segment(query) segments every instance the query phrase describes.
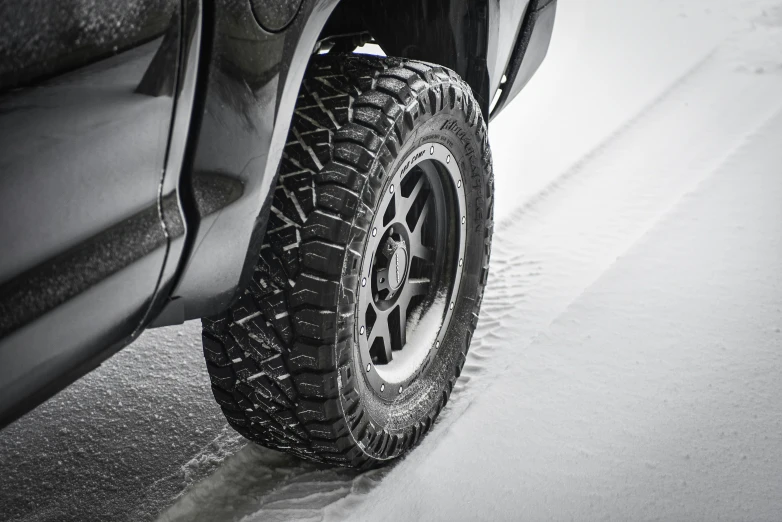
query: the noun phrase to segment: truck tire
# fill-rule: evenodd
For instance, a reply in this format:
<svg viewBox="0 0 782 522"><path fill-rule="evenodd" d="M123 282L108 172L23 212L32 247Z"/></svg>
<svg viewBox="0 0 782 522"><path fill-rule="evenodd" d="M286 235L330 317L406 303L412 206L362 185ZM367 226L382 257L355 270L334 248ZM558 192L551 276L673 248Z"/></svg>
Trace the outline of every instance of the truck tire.
<svg viewBox="0 0 782 522"><path fill-rule="evenodd" d="M314 57L304 78L281 162L271 215L252 281L235 304L218 316L203 320L203 346L214 394L230 425L253 442L311 460L365 469L400 456L420 441L444 407L463 366L477 320L488 273L492 229L493 185L492 164L485 120L469 86L452 71L430 64L403 59L328 54Z"/></svg>

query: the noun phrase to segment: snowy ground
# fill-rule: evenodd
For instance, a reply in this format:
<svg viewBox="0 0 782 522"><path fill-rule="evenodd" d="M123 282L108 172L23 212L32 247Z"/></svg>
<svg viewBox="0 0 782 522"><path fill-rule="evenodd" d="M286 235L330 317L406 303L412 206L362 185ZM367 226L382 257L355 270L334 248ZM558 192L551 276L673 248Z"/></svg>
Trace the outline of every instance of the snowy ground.
<svg viewBox="0 0 782 522"><path fill-rule="evenodd" d="M561 0L551 53L536 79L491 127L498 191L492 271L480 322L462 378L434 430L413 453L393 466L369 473L324 469L246 444L227 429L212 401L200 354L198 323L152 331L97 370L0 434L0 517L12 520L226 520L535 520L550 519L779 520L782 508L782 210L782 0L588 0Z"/></svg>

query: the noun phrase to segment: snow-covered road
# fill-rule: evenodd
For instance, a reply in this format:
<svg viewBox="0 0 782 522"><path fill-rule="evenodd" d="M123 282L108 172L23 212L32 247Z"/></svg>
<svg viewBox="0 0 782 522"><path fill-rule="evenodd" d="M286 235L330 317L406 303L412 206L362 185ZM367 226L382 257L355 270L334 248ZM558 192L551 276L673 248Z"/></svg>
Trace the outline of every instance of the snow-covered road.
<svg viewBox="0 0 782 522"><path fill-rule="evenodd" d="M434 430L413 453L393 466L366 473L321 468L250 445L226 428L211 397L200 353L199 324L151 331L100 368L0 434L0 513L12 520L175 520L592 520L597 519L778 520L782 506L782 236L782 0L703 0L691 1L561 0L553 45L546 63L511 109L491 124L498 192L492 270L479 324L463 374Z"/></svg>

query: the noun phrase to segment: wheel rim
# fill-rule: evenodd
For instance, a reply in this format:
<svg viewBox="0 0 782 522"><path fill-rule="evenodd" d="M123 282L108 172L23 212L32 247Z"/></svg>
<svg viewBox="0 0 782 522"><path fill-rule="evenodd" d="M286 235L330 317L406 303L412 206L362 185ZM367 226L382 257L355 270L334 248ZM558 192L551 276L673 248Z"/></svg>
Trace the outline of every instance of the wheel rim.
<svg viewBox="0 0 782 522"><path fill-rule="evenodd" d="M411 152L386 183L378 210L370 226L358 283L358 304L355 324L361 367L370 386L379 394L388 398L402 393L434 359L442 344L450 323L461 282L466 236L466 209L463 182L459 167L450 151L440 143L426 143Z"/></svg>

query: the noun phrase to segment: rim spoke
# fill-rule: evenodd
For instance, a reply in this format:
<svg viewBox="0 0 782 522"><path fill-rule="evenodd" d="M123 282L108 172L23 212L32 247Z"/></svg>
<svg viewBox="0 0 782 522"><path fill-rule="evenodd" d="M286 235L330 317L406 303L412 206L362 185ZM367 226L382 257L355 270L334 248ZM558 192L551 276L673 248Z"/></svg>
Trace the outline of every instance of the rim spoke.
<svg viewBox="0 0 782 522"><path fill-rule="evenodd" d="M430 283L429 279L422 278L420 279L408 279L406 283L403 291L399 296L398 300L400 323L400 334L402 347L406 344L406 333L407 317L410 310L410 306L412 298L419 295L424 295L429 291Z"/></svg>
<svg viewBox="0 0 782 522"><path fill-rule="evenodd" d="M406 338L407 308L409 305L409 298L405 300L404 296L400 296L398 303L399 313L399 334L400 344L399 349L402 349L406 344Z"/></svg>
<svg viewBox="0 0 782 522"><path fill-rule="evenodd" d="M383 340L384 342L384 347L386 359L389 363L393 358L392 353L393 350L390 333L388 334L390 335L385 336Z"/></svg>
<svg viewBox="0 0 782 522"><path fill-rule="evenodd" d="M434 261L435 255L434 250L422 244L422 227L416 226L415 230L411 230L409 235L410 239L409 251L411 256L417 257L425 261L430 262ZM432 208L427 202L427 207L423 210L427 212L427 208Z"/></svg>
<svg viewBox="0 0 782 522"><path fill-rule="evenodd" d="M368 339L368 344L371 348L377 339L381 338L383 343L385 356L385 363L392 361L392 345L391 340L392 336L389 328L388 319L390 310L382 311L373 306L377 316L377 317Z"/></svg>
<svg viewBox="0 0 782 522"><path fill-rule="evenodd" d="M392 197L386 199L378 210L378 214L383 217L378 224L378 236L382 236L382 233L396 222L402 219L407 211L398 190Z"/></svg>
<svg viewBox="0 0 782 522"><path fill-rule="evenodd" d="M426 199L423 207L418 215L414 217L413 223L410 227L411 232L415 233L420 234L421 228L421 224L425 219L426 215L433 210L433 202L432 204L433 197L430 192Z"/></svg>
<svg viewBox="0 0 782 522"><path fill-rule="evenodd" d="M400 210L405 216L425 185L426 176L422 174L419 177L415 185L412 190L408 196L402 199Z"/></svg>

